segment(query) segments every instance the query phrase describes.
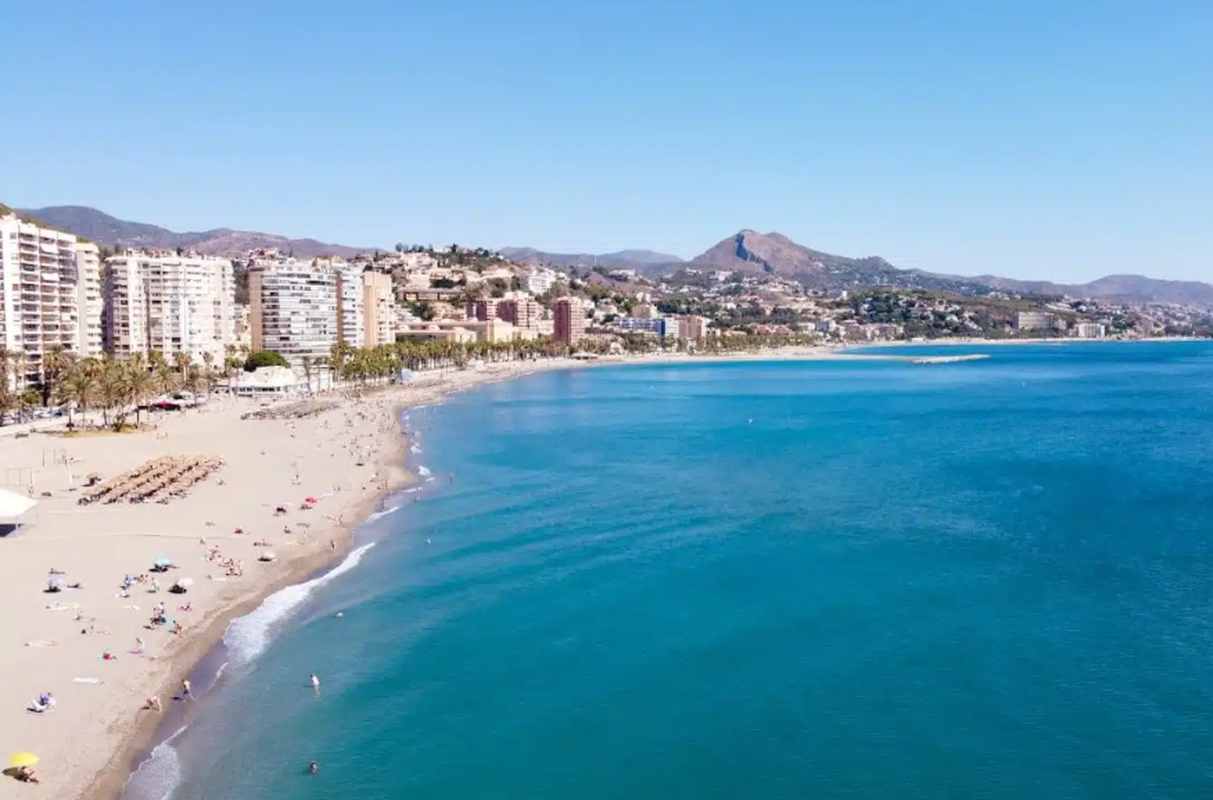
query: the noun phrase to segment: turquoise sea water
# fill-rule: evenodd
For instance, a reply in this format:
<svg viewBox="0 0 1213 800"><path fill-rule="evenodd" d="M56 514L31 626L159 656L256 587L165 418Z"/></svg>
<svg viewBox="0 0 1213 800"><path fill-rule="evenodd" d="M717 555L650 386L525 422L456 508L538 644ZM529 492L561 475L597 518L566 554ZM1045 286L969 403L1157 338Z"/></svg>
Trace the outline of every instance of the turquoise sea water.
<svg viewBox="0 0 1213 800"><path fill-rule="evenodd" d="M138 792L172 776L175 800L359 798L1205 798L1213 794L1213 348L1203 343L948 348L937 352L989 352L987 361L923 367L897 363L724 363L606 368L550 373L492 386L410 414L431 488L366 527L361 562L324 584L280 600L285 620L231 637L230 667L170 750L163 747ZM318 695L305 686L310 671L323 678Z"/></svg>

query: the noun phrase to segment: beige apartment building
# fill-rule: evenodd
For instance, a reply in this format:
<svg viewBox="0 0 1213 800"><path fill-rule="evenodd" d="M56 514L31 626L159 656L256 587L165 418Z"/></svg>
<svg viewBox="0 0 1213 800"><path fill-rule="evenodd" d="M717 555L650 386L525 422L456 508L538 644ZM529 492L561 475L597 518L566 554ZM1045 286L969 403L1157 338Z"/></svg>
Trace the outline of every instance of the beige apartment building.
<svg viewBox="0 0 1213 800"><path fill-rule="evenodd" d="M106 260L102 286L105 307L103 328L105 349L120 357L158 352L171 362L180 354L186 354L193 363L223 364L227 347L236 343L235 280L231 260L199 255L132 251Z"/></svg>
<svg viewBox="0 0 1213 800"><path fill-rule="evenodd" d="M395 300L391 275L382 272L369 271L362 273L363 291L363 347L374 347L395 342L396 322Z"/></svg>
<svg viewBox="0 0 1213 800"><path fill-rule="evenodd" d="M87 355L91 354L88 332L99 326L99 320L92 316L100 309L87 303L88 289L96 262L87 255L96 249L91 245L84 246L84 255L78 258L78 247L82 246L74 235L39 226L10 214L0 217L0 345L9 355L11 373L7 376L11 388L21 388L41 382L43 365L48 352L59 349Z"/></svg>

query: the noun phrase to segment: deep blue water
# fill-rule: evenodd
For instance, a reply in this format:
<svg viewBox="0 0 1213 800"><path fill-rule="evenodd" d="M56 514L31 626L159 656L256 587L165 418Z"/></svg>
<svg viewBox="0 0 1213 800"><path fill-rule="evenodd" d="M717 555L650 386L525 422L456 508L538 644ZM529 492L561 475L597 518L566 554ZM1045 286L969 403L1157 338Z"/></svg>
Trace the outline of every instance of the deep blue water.
<svg viewBox="0 0 1213 800"><path fill-rule="evenodd" d="M1213 348L1203 343L948 348L939 352L990 352L990 360L928 367L894 363L727 363L599 368L545 374L485 388L408 416L434 480L427 494L366 527L376 542L356 568L313 592L258 659L233 666L177 744L185 779L174 800L360 798L1208 798L1213 791ZM319 696L304 687L309 671L322 676ZM302 773L311 759L321 762L319 776Z"/></svg>

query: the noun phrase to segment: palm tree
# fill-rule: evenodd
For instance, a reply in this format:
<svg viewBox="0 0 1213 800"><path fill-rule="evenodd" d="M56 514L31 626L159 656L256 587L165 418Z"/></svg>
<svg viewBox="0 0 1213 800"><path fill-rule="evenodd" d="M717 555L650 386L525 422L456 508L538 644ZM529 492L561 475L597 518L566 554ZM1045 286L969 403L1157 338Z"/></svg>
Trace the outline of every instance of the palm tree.
<svg viewBox="0 0 1213 800"><path fill-rule="evenodd" d="M209 401L214 382L213 367L214 357L213 353L209 351L205 351L202 355L202 359L204 367L203 372L203 376L205 380L207 398Z"/></svg>
<svg viewBox="0 0 1213 800"><path fill-rule="evenodd" d="M75 362L71 367L58 387L68 409L68 426L73 426L72 414L73 408L83 414L87 412L88 405L97 386L98 380L99 365L93 358L86 358Z"/></svg>
<svg viewBox="0 0 1213 800"><path fill-rule="evenodd" d="M141 355L137 354L130 359L125 365L125 390L127 403L134 406L136 417L136 427L140 426L140 418L141 406L154 394L156 386L156 378Z"/></svg>
<svg viewBox="0 0 1213 800"><path fill-rule="evenodd" d="M174 354L174 365L180 373L183 383L188 376L188 370L191 363L191 359L190 354L180 351Z"/></svg>
<svg viewBox="0 0 1213 800"><path fill-rule="evenodd" d="M304 373L307 386L307 394L312 394L312 379L314 363L313 358L309 355L304 355L301 361L301 365Z"/></svg>
<svg viewBox="0 0 1213 800"><path fill-rule="evenodd" d="M56 392L57 386L70 368L74 360L74 355L61 346L55 346L47 351L42 363L42 377L40 385L41 393L41 402L43 406L49 405L51 398Z"/></svg>
<svg viewBox="0 0 1213 800"><path fill-rule="evenodd" d="M12 411L15 405L16 397L14 391L16 380L12 368L13 357L9 350L0 344L0 424L2 424L5 415Z"/></svg>

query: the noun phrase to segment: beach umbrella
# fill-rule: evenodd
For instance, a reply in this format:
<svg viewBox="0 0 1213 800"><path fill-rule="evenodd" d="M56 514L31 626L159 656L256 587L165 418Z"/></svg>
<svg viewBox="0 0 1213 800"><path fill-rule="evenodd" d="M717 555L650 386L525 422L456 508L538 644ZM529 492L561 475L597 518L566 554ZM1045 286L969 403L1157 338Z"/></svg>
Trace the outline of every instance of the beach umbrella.
<svg viewBox="0 0 1213 800"><path fill-rule="evenodd" d="M164 568L172 566L173 564L172 560L166 557L162 557L157 558L154 562L154 566L160 568Z"/></svg>
<svg viewBox="0 0 1213 800"><path fill-rule="evenodd" d="M48 589L52 591L60 591L65 588L66 582L63 575L54 574L48 577Z"/></svg>
<svg viewBox="0 0 1213 800"><path fill-rule="evenodd" d="M21 752L11 755L9 761L10 767L18 768L23 767L30 767L36 765L40 760L38 756L30 752Z"/></svg>
<svg viewBox="0 0 1213 800"><path fill-rule="evenodd" d="M264 551L260 556L259 560L266 562L270 562L275 560L276 554L272 551Z"/></svg>
<svg viewBox="0 0 1213 800"><path fill-rule="evenodd" d="M313 496L306 497L304 502L310 504L314 504L318 502L317 498Z"/></svg>
<svg viewBox="0 0 1213 800"><path fill-rule="evenodd" d="M192 578L187 577L178 580L175 585L183 589L187 589L192 586L194 582Z"/></svg>
<svg viewBox="0 0 1213 800"><path fill-rule="evenodd" d="M37 501L29 497L0 487L0 520L12 520L20 517L37 505Z"/></svg>

